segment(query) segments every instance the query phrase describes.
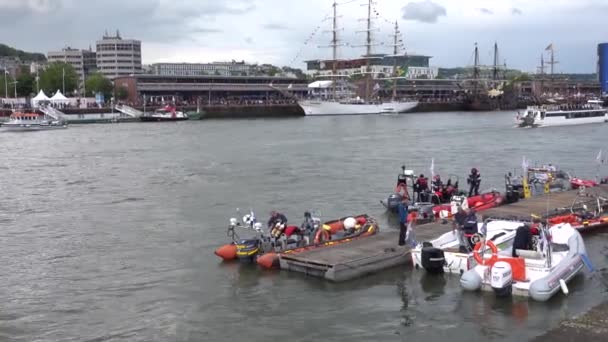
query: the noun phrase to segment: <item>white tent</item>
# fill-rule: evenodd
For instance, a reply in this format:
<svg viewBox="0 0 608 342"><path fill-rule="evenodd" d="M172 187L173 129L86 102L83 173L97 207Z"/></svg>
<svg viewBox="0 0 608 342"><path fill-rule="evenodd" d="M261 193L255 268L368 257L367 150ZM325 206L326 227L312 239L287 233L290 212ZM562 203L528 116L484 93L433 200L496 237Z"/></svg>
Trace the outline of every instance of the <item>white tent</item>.
<svg viewBox="0 0 608 342"><path fill-rule="evenodd" d="M66 104L70 102L71 101L67 98L58 90L54 96L50 98L50 101L54 104Z"/></svg>
<svg viewBox="0 0 608 342"><path fill-rule="evenodd" d="M50 100L42 90L40 90L38 94L38 95L31 99L32 105L32 107L38 107L39 102L48 101Z"/></svg>

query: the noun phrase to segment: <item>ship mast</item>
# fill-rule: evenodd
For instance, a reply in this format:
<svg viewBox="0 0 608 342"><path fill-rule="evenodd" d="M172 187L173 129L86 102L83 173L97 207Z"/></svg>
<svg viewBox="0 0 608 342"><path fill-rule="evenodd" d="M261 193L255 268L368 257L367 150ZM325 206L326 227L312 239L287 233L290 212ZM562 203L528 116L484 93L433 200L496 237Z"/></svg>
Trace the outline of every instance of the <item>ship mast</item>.
<svg viewBox="0 0 608 342"><path fill-rule="evenodd" d="M370 84L371 72L370 67L371 47L371 43L372 39L371 34L371 18L372 0L368 0L368 10L367 21L366 44L366 70L367 74L366 81L366 88L365 99L368 103L370 99Z"/></svg>
<svg viewBox="0 0 608 342"><path fill-rule="evenodd" d="M337 2L334 0L333 7L333 13L332 36L332 41L331 45L333 50L332 57L333 61L332 66L332 99L336 99L336 82L337 60L337 46L338 42L337 31Z"/></svg>
<svg viewBox="0 0 608 342"><path fill-rule="evenodd" d="M393 74L392 95L392 100L395 101L397 93L396 89L397 83L397 76L398 78L397 69L397 60L398 48L400 44L398 44L399 30L397 21L395 21L395 32L393 36Z"/></svg>
<svg viewBox="0 0 608 342"><path fill-rule="evenodd" d="M493 80L498 80L499 76L498 57L498 46L496 42L495 41L494 48L494 52L493 71Z"/></svg>
<svg viewBox="0 0 608 342"><path fill-rule="evenodd" d="M474 68L473 72L474 84L474 95L477 96L477 90L479 75L480 74L479 67L479 55L477 43L475 43L474 56Z"/></svg>

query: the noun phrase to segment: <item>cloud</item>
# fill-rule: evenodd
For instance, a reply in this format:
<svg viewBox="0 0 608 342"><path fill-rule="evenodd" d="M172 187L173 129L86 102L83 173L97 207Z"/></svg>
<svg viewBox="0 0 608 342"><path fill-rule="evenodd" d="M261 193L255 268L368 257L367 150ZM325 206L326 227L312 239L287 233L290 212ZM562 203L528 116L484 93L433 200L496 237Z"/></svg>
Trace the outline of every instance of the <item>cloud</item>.
<svg viewBox="0 0 608 342"><path fill-rule="evenodd" d="M483 14L488 15L492 15L495 13L491 10L486 8L478 8L478 10Z"/></svg>
<svg viewBox="0 0 608 342"><path fill-rule="evenodd" d="M402 18L406 20L411 20L423 22L428 23L435 23L440 16L446 16L447 14L446 8L442 6L429 0L424 1L416 2L411 2L402 8L403 15Z"/></svg>
<svg viewBox="0 0 608 342"><path fill-rule="evenodd" d="M511 10L511 14L514 15L521 15L523 14L522 10L521 10L518 8L512 8Z"/></svg>
<svg viewBox="0 0 608 342"><path fill-rule="evenodd" d="M267 30L286 30L289 28L286 26L281 24L273 23L269 23L264 25L263 24L263 28Z"/></svg>

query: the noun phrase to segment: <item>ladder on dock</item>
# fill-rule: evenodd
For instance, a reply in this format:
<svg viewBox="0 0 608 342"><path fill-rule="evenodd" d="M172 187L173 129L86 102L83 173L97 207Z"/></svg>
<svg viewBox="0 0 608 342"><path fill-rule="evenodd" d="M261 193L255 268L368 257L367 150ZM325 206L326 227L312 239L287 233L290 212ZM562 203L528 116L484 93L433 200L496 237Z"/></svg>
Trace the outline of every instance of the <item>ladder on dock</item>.
<svg viewBox="0 0 608 342"><path fill-rule="evenodd" d="M115 109L121 113L126 115L130 117L136 118L140 117L143 113L143 112L132 107L125 105L117 104L116 106L115 104Z"/></svg>
<svg viewBox="0 0 608 342"><path fill-rule="evenodd" d="M49 106L42 106L38 109L42 112L47 116L48 116L56 120L64 119L66 114L53 107Z"/></svg>

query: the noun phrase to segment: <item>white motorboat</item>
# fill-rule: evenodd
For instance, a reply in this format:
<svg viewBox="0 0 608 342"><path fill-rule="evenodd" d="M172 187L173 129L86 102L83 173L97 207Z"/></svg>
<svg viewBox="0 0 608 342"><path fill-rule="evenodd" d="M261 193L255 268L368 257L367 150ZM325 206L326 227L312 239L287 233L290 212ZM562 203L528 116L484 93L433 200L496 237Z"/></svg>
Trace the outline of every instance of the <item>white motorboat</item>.
<svg viewBox="0 0 608 342"><path fill-rule="evenodd" d="M492 251L492 255L483 257L482 263L463 273L460 280L461 285L465 290L474 291L479 290L494 291L497 296L507 296L512 295L529 297L537 301L547 301L561 289L566 295L568 292L567 283L577 274L582 271L586 258L586 251L583 239L577 230L567 223L561 223L548 228L540 226L539 235L530 234L530 230L518 229L512 248L498 252L495 246L488 244Z"/></svg>
<svg viewBox="0 0 608 342"><path fill-rule="evenodd" d="M170 105L165 106L156 110L151 114L145 113L139 117L141 121L147 122L170 121L181 121L189 119L188 115L181 111L177 111L175 107Z"/></svg>
<svg viewBox="0 0 608 342"><path fill-rule="evenodd" d="M461 250L458 234L454 232L448 232L435 239L428 242L419 243L411 252L413 265L416 269L422 268L431 273L454 273L461 274L466 271L477 265L474 253ZM483 238L490 241L500 250L504 250L511 247L518 227L522 226L524 222L496 220L477 224L479 233L471 237L474 242L482 241Z"/></svg>
<svg viewBox="0 0 608 342"><path fill-rule="evenodd" d="M10 115L9 121L3 123L1 127L3 131L37 131L46 130L63 129L67 128L67 123L61 120L56 120L50 117L36 113L26 113L16 112Z"/></svg>
<svg viewBox="0 0 608 342"><path fill-rule="evenodd" d="M414 108L418 105L417 101L400 102L396 101L386 102L366 102L354 100L355 101L340 101L318 100L304 100L302 101L298 101L298 103L306 115L353 115L376 114L394 114L406 112Z"/></svg>
<svg viewBox="0 0 608 342"><path fill-rule="evenodd" d="M608 122L608 110L602 106L600 101L589 100L587 104L579 105L559 105L555 104L538 106L528 106L526 110L523 114L518 114L516 118L519 127L542 127L600 123Z"/></svg>

